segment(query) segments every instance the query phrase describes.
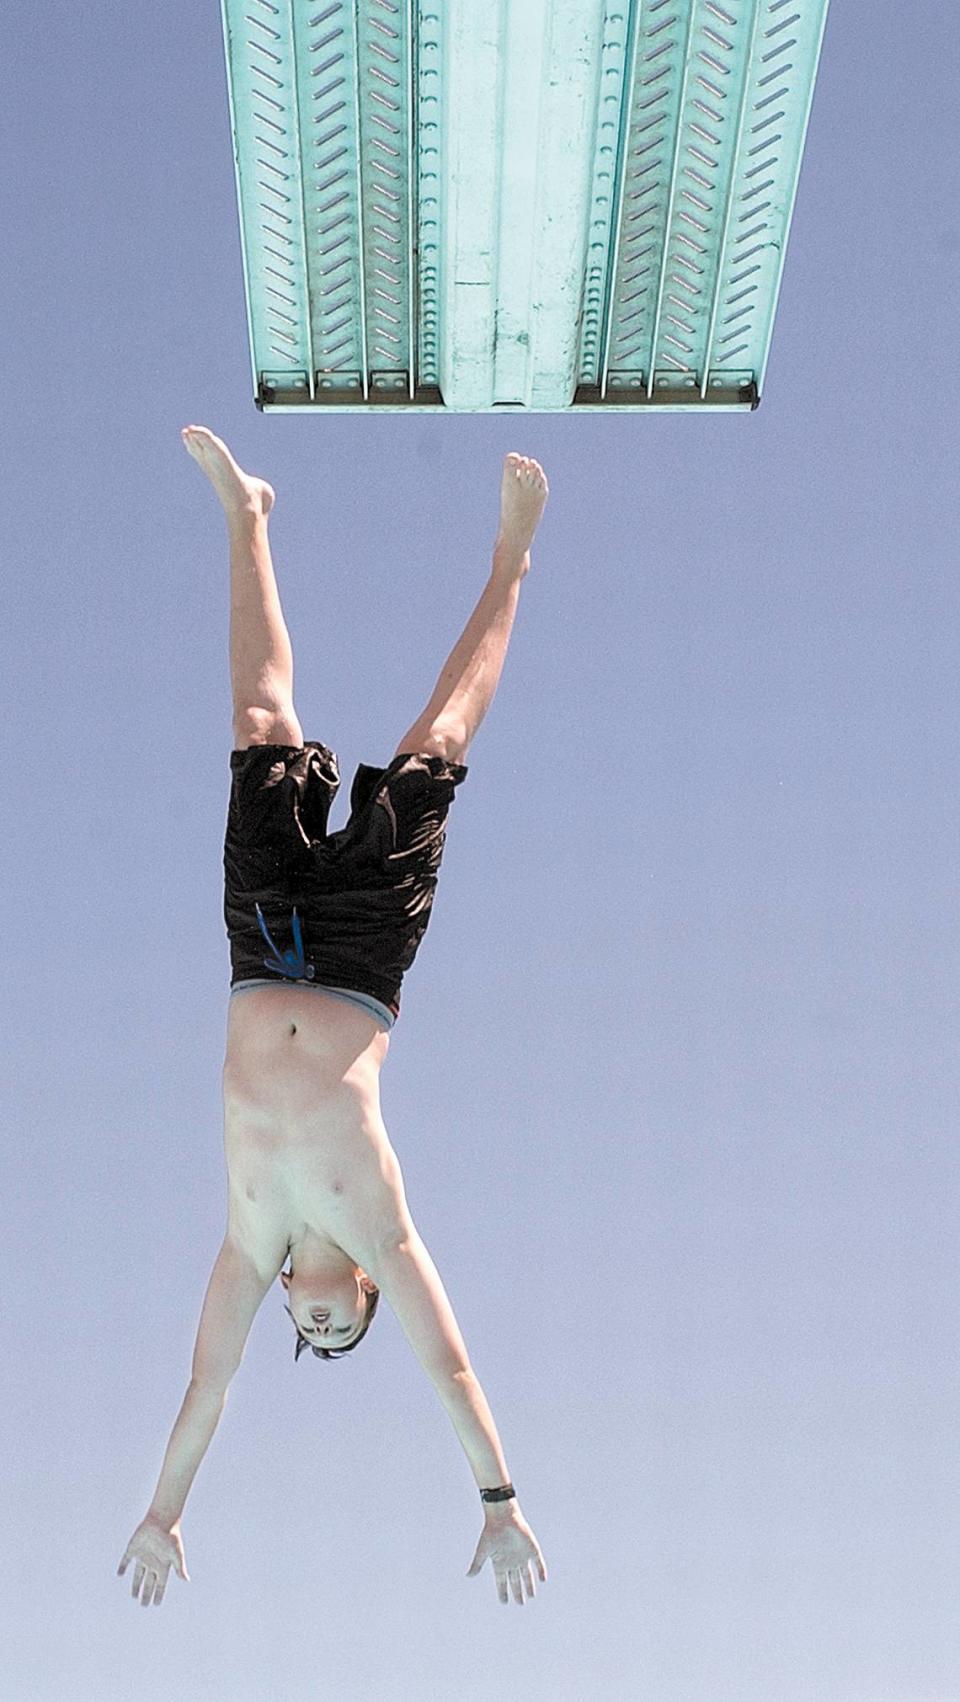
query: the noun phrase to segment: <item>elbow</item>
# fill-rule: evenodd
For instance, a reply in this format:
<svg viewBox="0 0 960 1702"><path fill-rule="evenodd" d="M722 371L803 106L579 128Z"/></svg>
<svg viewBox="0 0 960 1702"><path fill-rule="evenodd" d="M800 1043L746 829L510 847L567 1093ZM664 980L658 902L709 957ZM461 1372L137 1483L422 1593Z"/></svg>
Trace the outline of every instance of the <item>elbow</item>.
<svg viewBox="0 0 960 1702"><path fill-rule="evenodd" d="M226 1374L218 1367L216 1374L209 1369L195 1370L191 1377L188 1393L199 1403L224 1405L233 1372Z"/></svg>
<svg viewBox="0 0 960 1702"><path fill-rule="evenodd" d="M439 1390L447 1389L453 1394L458 1394L476 1385L477 1380L471 1365L458 1357L448 1358L435 1364L429 1369L432 1380Z"/></svg>

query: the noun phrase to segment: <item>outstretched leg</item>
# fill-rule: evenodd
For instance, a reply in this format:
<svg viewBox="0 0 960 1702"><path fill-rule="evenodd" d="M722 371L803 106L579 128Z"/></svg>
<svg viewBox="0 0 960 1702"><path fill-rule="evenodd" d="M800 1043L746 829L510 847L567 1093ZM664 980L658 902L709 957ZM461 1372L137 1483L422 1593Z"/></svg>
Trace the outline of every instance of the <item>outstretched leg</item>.
<svg viewBox="0 0 960 1702"><path fill-rule="evenodd" d="M189 426L181 434L186 448L210 479L223 505L228 527L231 571L230 646L234 749L269 743L302 746L303 734L293 706L293 658L269 548L266 524L275 499L270 485L241 471L224 443L204 427Z"/></svg>
<svg viewBox="0 0 960 1702"><path fill-rule="evenodd" d="M549 493L543 470L535 460L511 453L505 460L501 489L501 513L490 578L464 631L447 660L428 705L398 745L395 755L411 752L440 755L453 762L463 762L469 746L492 701L502 672L523 579L530 567L530 546Z"/></svg>

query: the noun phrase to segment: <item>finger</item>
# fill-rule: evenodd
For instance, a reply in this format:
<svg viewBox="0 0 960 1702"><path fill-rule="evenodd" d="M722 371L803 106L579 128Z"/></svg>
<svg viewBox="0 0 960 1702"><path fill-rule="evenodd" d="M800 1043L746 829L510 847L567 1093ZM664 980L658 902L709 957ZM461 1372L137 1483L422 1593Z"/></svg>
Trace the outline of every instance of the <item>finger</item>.
<svg viewBox="0 0 960 1702"><path fill-rule="evenodd" d="M143 1591L141 1597L141 1605L145 1607L149 1606L152 1599L153 1592L156 1582L156 1575L152 1571L147 1572Z"/></svg>
<svg viewBox="0 0 960 1702"><path fill-rule="evenodd" d="M138 1560L136 1564L135 1569L132 1586L132 1595L137 1598L143 1581L145 1568L142 1562Z"/></svg>
<svg viewBox="0 0 960 1702"><path fill-rule="evenodd" d="M160 1605L163 1599L165 1584L162 1582L158 1584L154 1594L153 1601L153 1605Z"/></svg>
<svg viewBox="0 0 960 1702"><path fill-rule="evenodd" d="M542 1555L538 1550L536 1558L541 1581L547 1582L547 1572Z"/></svg>
<svg viewBox="0 0 960 1702"><path fill-rule="evenodd" d="M536 1589L533 1574L532 1563L528 1562L525 1569L524 1575L527 1593L528 1598L536 1595Z"/></svg>
<svg viewBox="0 0 960 1702"><path fill-rule="evenodd" d="M510 1573L510 1583L514 1599L521 1605L523 1605L524 1600L522 1587L519 1570L515 1570Z"/></svg>
<svg viewBox="0 0 960 1702"><path fill-rule="evenodd" d="M124 1573L129 1562L130 1555L127 1552L123 1557L118 1567L118 1576L123 1576Z"/></svg>
<svg viewBox="0 0 960 1702"><path fill-rule="evenodd" d="M496 1581L497 1589L500 1601L504 1604L508 1604L508 1592L506 1575L502 1572L496 1573Z"/></svg>

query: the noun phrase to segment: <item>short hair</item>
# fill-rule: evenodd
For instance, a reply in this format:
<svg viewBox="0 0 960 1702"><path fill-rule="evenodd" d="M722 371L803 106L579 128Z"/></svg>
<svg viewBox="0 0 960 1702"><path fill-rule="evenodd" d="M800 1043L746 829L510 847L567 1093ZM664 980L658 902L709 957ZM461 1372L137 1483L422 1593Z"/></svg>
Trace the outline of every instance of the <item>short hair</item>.
<svg viewBox="0 0 960 1702"><path fill-rule="evenodd" d="M361 1281L367 1296L367 1306L363 1322L359 1331L355 1338L345 1346L338 1349L327 1348L310 1341L301 1332L288 1306L284 1308L293 1321L297 1337L294 1359L296 1364L303 1350L310 1348L315 1356L327 1360L337 1359L354 1350L360 1343L370 1327L379 1302L380 1291L370 1278L363 1277Z"/></svg>

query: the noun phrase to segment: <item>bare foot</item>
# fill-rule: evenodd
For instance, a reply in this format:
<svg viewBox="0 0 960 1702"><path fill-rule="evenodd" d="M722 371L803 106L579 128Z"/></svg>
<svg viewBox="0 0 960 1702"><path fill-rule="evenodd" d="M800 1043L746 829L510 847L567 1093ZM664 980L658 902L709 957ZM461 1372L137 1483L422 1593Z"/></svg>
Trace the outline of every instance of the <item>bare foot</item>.
<svg viewBox="0 0 960 1702"><path fill-rule="evenodd" d="M239 513L251 513L264 516L268 515L275 501L275 492L269 484L242 471L223 442L205 427L191 425L183 429L181 434L185 447L211 481L222 503L228 518Z"/></svg>
<svg viewBox="0 0 960 1702"><path fill-rule="evenodd" d="M500 525L495 546L495 554L499 561L511 563L513 571L525 574L529 567L529 550L549 493L546 477L540 465L533 459L511 452L505 458L501 489Z"/></svg>

